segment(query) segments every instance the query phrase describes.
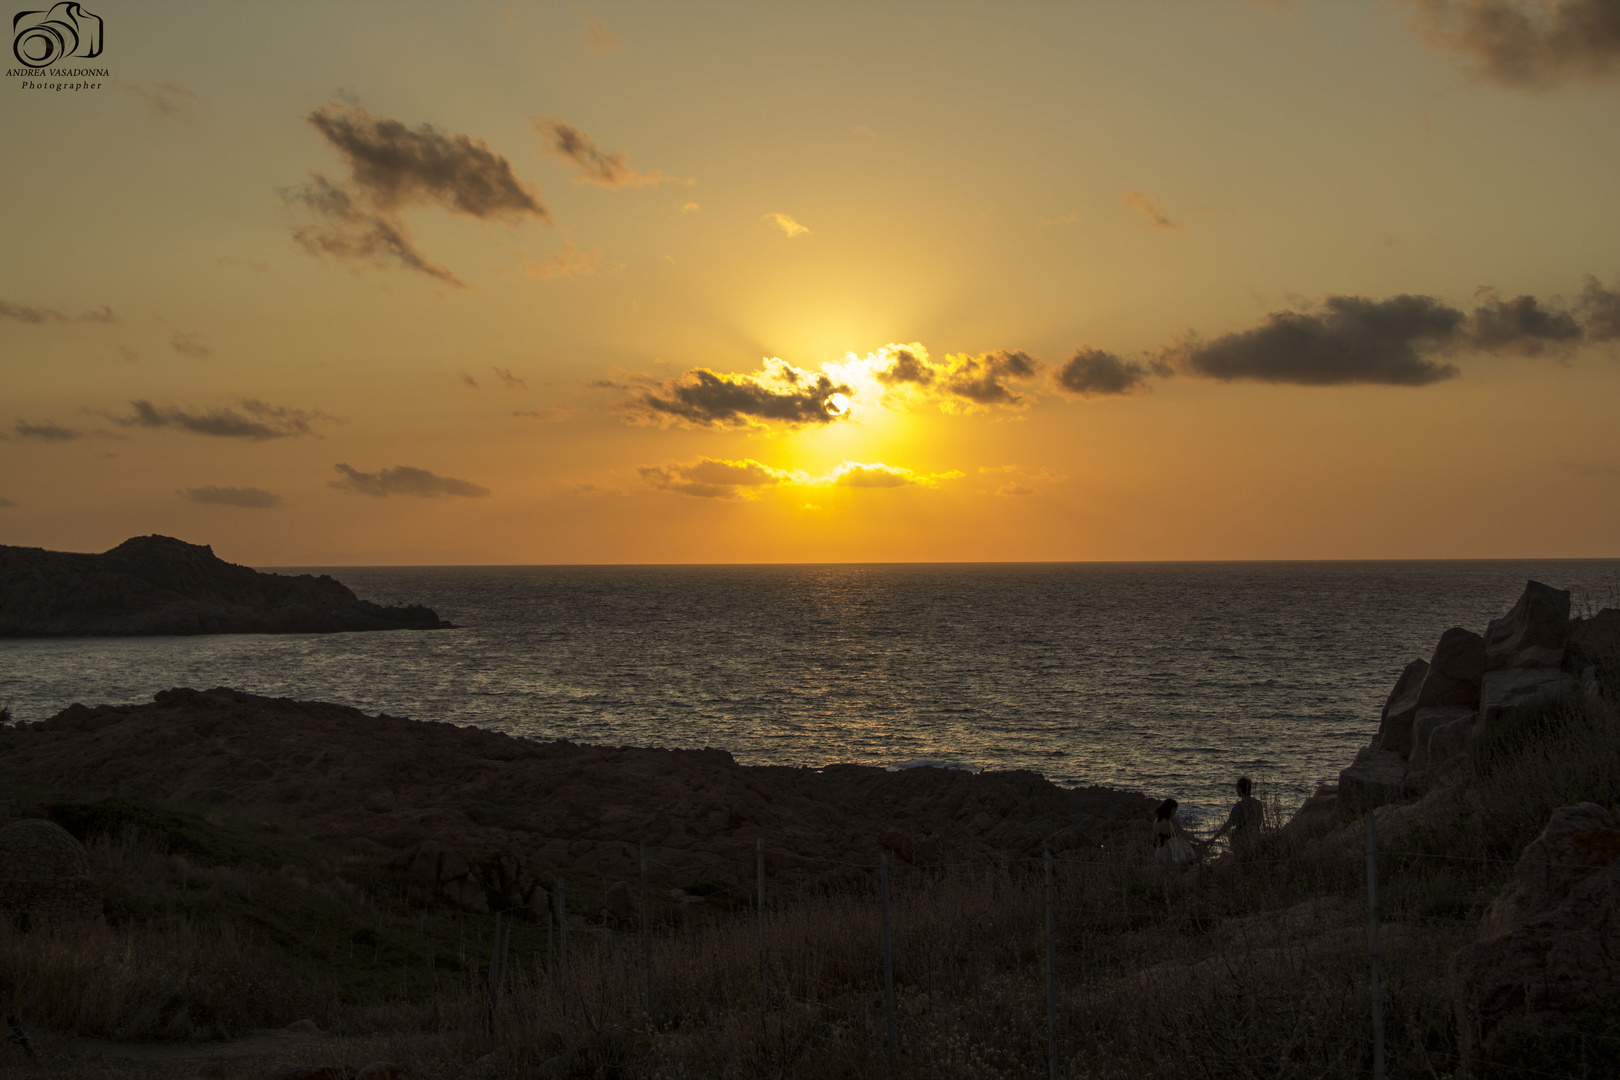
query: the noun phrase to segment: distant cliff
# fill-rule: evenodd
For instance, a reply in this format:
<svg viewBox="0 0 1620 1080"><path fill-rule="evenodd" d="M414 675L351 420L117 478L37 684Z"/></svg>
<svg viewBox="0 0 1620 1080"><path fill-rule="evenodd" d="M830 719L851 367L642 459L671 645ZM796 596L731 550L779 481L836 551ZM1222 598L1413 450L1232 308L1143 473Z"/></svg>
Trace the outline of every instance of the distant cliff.
<svg viewBox="0 0 1620 1080"><path fill-rule="evenodd" d="M434 611L424 606L386 607L358 599L350 589L329 576L267 574L220 560L207 545L193 545L163 535L135 537L102 554L69 553L0 545L0 637L133 636L233 633L319 633L372 630L449 628Z"/></svg>

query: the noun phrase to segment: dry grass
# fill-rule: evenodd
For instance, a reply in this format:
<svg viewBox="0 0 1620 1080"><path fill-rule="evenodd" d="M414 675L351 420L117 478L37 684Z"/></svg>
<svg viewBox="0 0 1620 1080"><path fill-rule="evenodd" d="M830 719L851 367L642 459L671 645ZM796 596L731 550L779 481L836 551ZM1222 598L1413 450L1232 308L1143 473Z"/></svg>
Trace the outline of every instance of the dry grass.
<svg viewBox="0 0 1620 1080"><path fill-rule="evenodd" d="M5 1004L44 1032L197 1040L309 1016L411 1068L416 1076L827 1078L884 1076L886 1050L880 911L872 875L852 869L850 890L834 895L769 896L763 998L756 911L719 896L682 916L670 902L657 905L645 970L640 935L599 926L571 932L567 976L548 952L544 927L519 925L499 1006L491 1007L480 972L491 945L489 918L410 907L392 894L375 860L333 855L270 869L267 863L210 866L125 832L90 849L117 917L104 927L0 929L0 988ZM1063 1075L1134 1080L1368 1076L1372 1061L1364 863L1358 852L1293 846L1273 835L1255 857L1166 872L1131 845L1056 864L1057 1039ZM1620 801L1620 730L1613 713L1574 698L1519 717L1520 727L1485 733L1469 766L1463 815L1444 829L1393 837L1381 867L1383 979L1389 1075L1442 1077L1456 1070L1456 1030L1446 966L1511 868L1509 860L1558 804ZM899 1075L942 1080L1044 1075L1047 1069L1043 875L1039 863L897 871L891 900Z"/></svg>

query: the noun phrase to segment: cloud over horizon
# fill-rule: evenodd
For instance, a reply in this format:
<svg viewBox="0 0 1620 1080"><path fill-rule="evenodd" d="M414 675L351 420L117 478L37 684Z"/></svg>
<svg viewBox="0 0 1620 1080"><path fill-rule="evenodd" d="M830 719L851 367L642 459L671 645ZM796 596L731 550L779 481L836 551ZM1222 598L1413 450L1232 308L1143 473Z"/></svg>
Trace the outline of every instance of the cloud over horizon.
<svg viewBox="0 0 1620 1080"><path fill-rule="evenodd" d="M130 401L134 414L127 416L110 416L111 421L121 426L154 429L170 428L201 435L231 438L245 438L257 441L316 434L311 426L314 421L334 419L321 412L274 405L255 399L244 399L238 403L241 411L230 407L218 408L202 412L189 411L175 406L158 406L145 399Z"/></svg>
<svg viewBox="0 0 1620 1080"><path fill-rule="evenodd" d="M176 494L187 501L208 505L220 505L251 509L269 509L281 505L284 499L278 494L252 487L222 487L209 485L202 487L177 490Z"/></svg>
<svg viewBox="0 0 1620 1080"><path fill-rule="evenodd" d="M452 285L463 285L455 275L416 249L404 220L405 210L433 203L454 214L514 225L528 219L549 224L552 216L528 184L517 177L509 160L493 152L481 138L443 132L427 123L413 129L398 120L376 117L366 110L329 103L305 117L341 156L351 175L344 184L334 183L321 173L311 172L311 183L283 191L283 198L314 216L316 223L293 226L293 239L310 254L412 269Z"/></svg>
<svg viewBox="0 0 1620 1080"><path fill-rule="evenodd" d="M779 359L767 358L758 374L721 373L705 368L694 368L675 378L637 390L617 408L640 421L679 423L702 427L733 427L764 426L773 421L793 426L826 424L840 418L829 400L834 394L853 395L850 385L835 382L824 372L805 372Z"/></svg>
<svg viewBox="0 0 1620 1080"><path fill-rule="evenodd" d="M536 116L531 118L532 125L542 135L544 152L567 159L578 167L579 173L572 180L576 183L590 183L607 188L652 187L667 183L682 184L690 181L664 174L661 170L641 172L629 167L625 153L601 151L588 134L557 117Z"/></svg>
<svg viewBox="0 0 1620 1080"><path fill-rule="evenodd" d="M1612 341L1620 329L1620 297L1588 276L1586 291L1573 312L1525 295L1502 301L1493 289L1480 289L1481 302L1469 313L1426 295L1404 294L1380 300L1344 295L1327 295L1313 310L1269 312L1260 326L1205 341L1194 334L1162 352L1158 360L1183 373L1226 381L1245 380L1315 386L1369 384L1418 387L1458 377L1459 368L1443 359L1460 350L1535 358L1545 354L1562 357L1583 341Z"/></svg>
<svg viewBox="0 0 1620 1080"><path fill-rule="evenodd" d="M656 490L668 491L699 498L750 499L771 488L784 486L883 489L917 486L934 488L940 480L960 479L964 474L954 471L935 474L919 474L910 469L880 462L868 463L846 461L821 476L813 476L803 471L775 469L754 459L731 460L702 457L692 462L639 467L637 471L645 483Z"/></svg>
<svg viewBox="0 0 1620 1080"><path fill-rule="evenodd" d="M451 497L483 498L491 494L490 489L465 479L438 476L430 471L409 466L397 466L372 473L362 472L345 463L338 463L333 467L343 478L328 482L328 487L379 498L398 495L426 498Z"/></svg>
<svg viewBox="0 0 1620 1080"><path fill-rule="evenodd" d="M878 382L888 389L938 400L946 411L965 411L996 406L1018 409L1029 405L1034 399L1019 391L1014 384L1032 381L1042 367L1041 361L1021 350L1000 349L978 354L948 354L942 362L932 361L923 345L915 343L886 345L863 360L851 356L851 361L869 369Z"/></svg>
<svg viewBox="0 0 1620 1080"><path fill-rule="evenodd" d="M1432 46L1470 59L1485 78L1505 86L1537 89L1574 79L1605 79L1620 75L1620 4L1613 0L1546 0L1540 3L1523 0L1413 0L1419 10L1417 25L1420 33Z"/></svg>

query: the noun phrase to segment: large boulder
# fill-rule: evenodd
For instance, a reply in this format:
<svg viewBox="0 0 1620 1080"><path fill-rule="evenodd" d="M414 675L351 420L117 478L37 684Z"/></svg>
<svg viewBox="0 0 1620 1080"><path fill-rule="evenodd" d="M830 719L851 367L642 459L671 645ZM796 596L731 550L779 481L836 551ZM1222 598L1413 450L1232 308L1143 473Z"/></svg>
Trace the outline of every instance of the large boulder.
<svg viewBox="0 0 1620 1080"><path fill-rule="evenodd" d="M1477 708L1480 699L1482 679L1486 669L1485 638L1461 627L1452 627L1442 635L1437 645L1418 696L1417 708L1456 707Z"/></svg>
<svg viewBox="0 0 1620 1080"><path fill-rule="evenodd" d="M1409 663L1398 678L1382 710L1379 730L1374 743L1375 748L1394 752L1404 756L1410 752L1413 720L1419 703L1419 694L1429 671L1430 664L1420 658Z"/></svg>
<svg viewBox="0 0 1620 1080"><path fill-rule="evenodd" d="M1599 611L1593 617L1571 619L1567 644L1568 657L1574 662L1566 665L1573 670L1581 670L1590 664L1620 675L1620 609L1607 608Z"/></svg>
<svg viewBox="0 0 1620 1080"><path fill-rule="evenodd" d="M85 850L71 834L53 822L28 818L0 828L0 913L16 918L21 916L52 922L75 922L99 920L102 915L102 902Z"/></svg>
<svg viewBox="0 0 1620 1080"><path fill-rule="evenodd" d="M1561 695L1576 689L1580 683L1577 678L1557 668L1532 667L1528 668L1504 668L1487 672L1482 682L1480 709L1482 715L1493 718L1503 712L1547 698Z"/></svg>
<svg viewBox="0 0 1620 1080"><path fill-rule="evenodd" d="M1415 777L1426 776L1433 767L1441 764L1454 753L1453 744L1460 750L1462 739L1471 726L1476 714L1475 709L1464 707L1435 707L1418 710L1413 727L1413 750L1409 760L1409 774ZM1434 733L1443 728L1449 729L1447 735L1442 736L1438 746L1439 754L1435 756Z"/></svg>
<svg viewBox="0 0 1620 1080"><path fill-rule="evenodd" d="M1482 922L1476 942L1461 949L1452 960L1451 973L1457 1001L1461 1049L1466 1065L1541 1065L1539 1060L1516 1060L1527 1052L1526 1039L1573 1031L1573 1017L1582 1010L1613 1000L1620 991L1620 818L1594 803L1556 809L1541 835L1521 855L1510 887L1495 901Z"/></svg>
<svg viewBox="0 0 1620 1080"><path fill-rule="evenodd" d="M1360 751L1352 765L1341 771L1339 778L1336 809L1352 814L1358 814L1402 797L1406 790L1407 761L1401 754L1368 746Z"/></svg>
<svg viewBox="0 0 1620 1080"><path fill-rule="evenodd" d="M1486 672L1507 668L1556 668L1562 663L1568 635L1570 616L1570 593L1531 580L1512 609L1505 615L1488 623L1485 636Z"/></svg>

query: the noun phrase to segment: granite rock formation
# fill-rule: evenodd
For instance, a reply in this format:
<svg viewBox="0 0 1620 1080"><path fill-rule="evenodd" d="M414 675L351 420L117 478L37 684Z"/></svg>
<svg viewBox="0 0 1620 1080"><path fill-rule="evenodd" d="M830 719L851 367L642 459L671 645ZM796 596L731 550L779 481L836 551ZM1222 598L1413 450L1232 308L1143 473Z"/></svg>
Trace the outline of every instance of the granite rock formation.
<svg viewBox="0 0 1620 1080"><path fill-rule="evenodd" d="M1413 660L1400 674L1383 709L1378 733L1339 776L1336 792L1312 800L1312 820L1326 820L1336 813L1356 814L1433 789L1453 773L1482 727L1512 721L1515 711L1572 692L1612 696L1615 689L1602 686L1601 670L1620 668L1620 610L1604 609L1590 619L1570 618L1570 593L1531 580L1511 611L1489 623L1483 636L1455 626L1443 633L1430 660Z"/></svg>
<svg viewBox="0 0 1620 1080"><path fill-rule="evenodd" d="M533 741L470 727L372 715L338 705L265 698L232 689L161 691L151 705L72 707L45 721L0 728L0 779L34 788L171 803L263 807L320 837L380 839L415 896L476 910L545 909L544 875L558 870L623 880L638 876L638 843L646 841L650 879L661 886L747 887L755 876L755 839L766 838L768 876L785 885L834 888L867 879L881 849L896 865L1023 858L1098 846L1129 832L1144 833L1154 802L1144 796L1099 788L1063 790L1031 771L987 772L916 768L895 772L852 764L815 769L739 765L725 751L616 748Z"/></svg>
<svg viewBox="0 0 1620 1080"><path fill-rule="evenodd" d="M1600 805L1585 803L1556 810L1541 835L1523 850L1510 886L1495 900L1481 924L1477 941L1459 951L1451 962L1462 1054L1467 1065L1511 1064L1516 1038L1528 1032L1540 1036L1569 1029L1572 1016L1620 996L1620 819Z"/></svg>
<svg viewBox="0 0 1620 1080"><path fill-rule="evenodd" d="M329 576L267 574L220 560L207 545L193 545L163 535L135 537L102 554L55 552L37 548L0 546L0 637L127 636L229 633L320 633L369 630L446 628L450 626L425 606L385 607L358 599L351 590Z"/></svg>
<svg viewBox="0 0 1620 1080"><path fill-rule="evenodd" d="M18 820L0 829L0 912L14 919L26 915L29 919L50 922L100 920L103 906L86 853L77 840L60 826L43 819Z"/></svg>

